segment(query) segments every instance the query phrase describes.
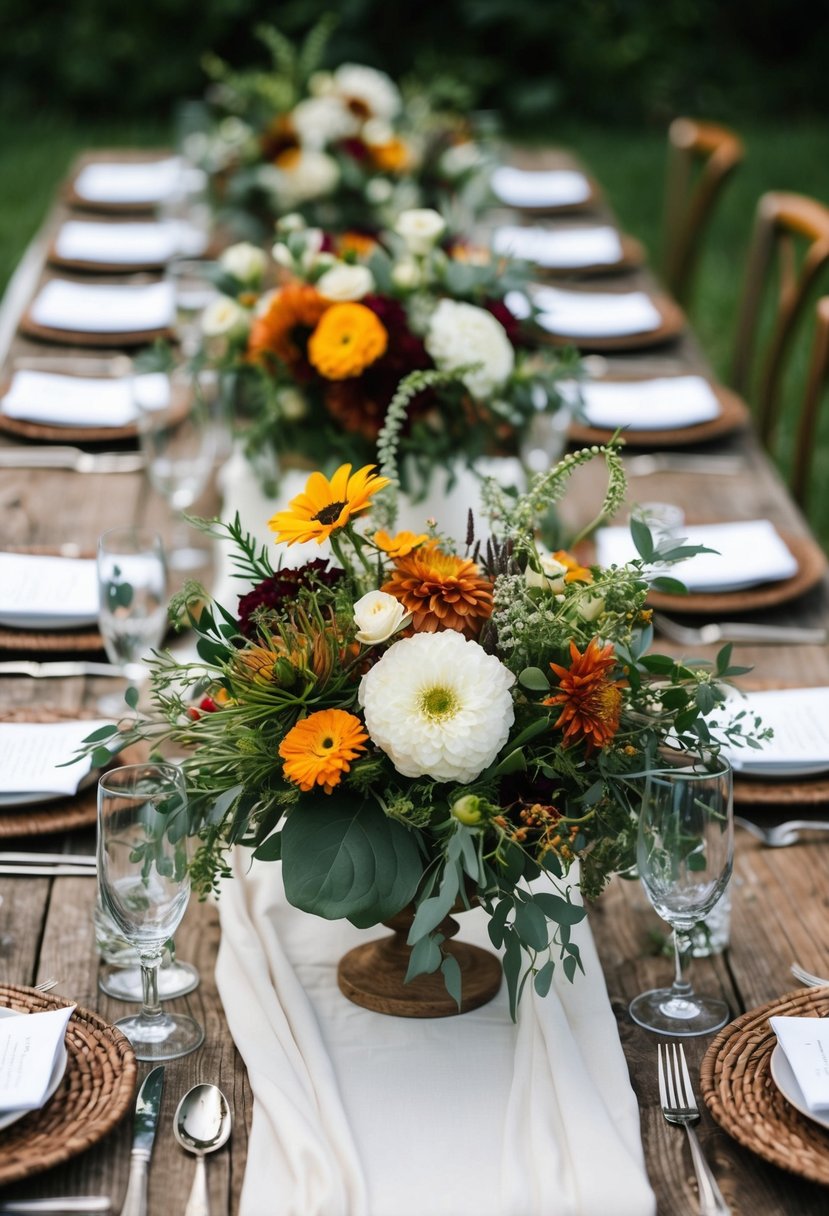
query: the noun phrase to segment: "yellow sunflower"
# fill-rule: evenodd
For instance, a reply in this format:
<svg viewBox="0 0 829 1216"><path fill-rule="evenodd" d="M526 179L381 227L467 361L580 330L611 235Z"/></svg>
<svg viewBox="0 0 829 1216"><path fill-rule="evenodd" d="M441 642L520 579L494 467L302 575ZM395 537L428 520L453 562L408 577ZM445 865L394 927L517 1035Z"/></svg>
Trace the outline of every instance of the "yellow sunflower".
<svg viewBox="0 0 829 1216"><path fill-rule="evenodd" d="M376 314L362 303L348 302L331 306L322 316L308 343L308 356L311 363L326 379L338 381L357 377L385 353L388 345L388 332Z"/></svg>
<svg viewBox="0 0 829 1216"><path fill-rule="evenodd" d="M302 493L292 499L287 510L279 512L270 519L268 525L271 530L277 533L277 542L295 543L316 540L319 544L328 539L333 532L345 526L353 517L368 508L371 496L389 484L389 479L375 474L373 465L367 465L352 474L350 464L344 464L338 468L330 480L318 471L311 474Z"/></svg>
<svg viewBox="0 0 829 1216"><path fill-rule="evenodd" d="M407 556L415 549L428 540L427 534L416 534L410 531L400 531L392 537L383 529L374 534L374 542L380 549L394 559Z"/></svg>
<svg viewBox="0 0 829 1216"><path fill-rule="evenodd" d="M350 763L364 751L368 736L359 718L348 712L336 708L315 712L297 723L286 735L279 747L279 754L284 762L283 770L285 777L307 792L320 785L328 795L350 769Z"/></svg>

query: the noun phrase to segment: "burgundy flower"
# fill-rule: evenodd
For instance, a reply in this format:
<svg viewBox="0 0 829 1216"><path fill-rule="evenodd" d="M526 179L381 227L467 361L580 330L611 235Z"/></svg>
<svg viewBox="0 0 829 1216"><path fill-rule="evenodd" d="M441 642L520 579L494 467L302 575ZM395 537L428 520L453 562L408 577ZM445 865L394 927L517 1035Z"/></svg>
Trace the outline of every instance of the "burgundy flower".
<svg viewBox="0 0 829 1216"><path fill-rule="evenodd" d="M342 571L337 568L329 569L327 559L315 559L298 569L284 569L265 579L249 592L239 598L238 611L238 622L241 633L249 639L256 639L258 632L253 616L257 609L266 608L278 614L283 610L286 604L295 600L301 588L334 587L342 577Z"/></svg>
<svg viewBox="0 0 829 1216"><path fill-rule="evenodd" d="M511 343L515 347L522 344L520 322L502 300L489 299L484 302L483 307L493 315L504 328Z"/></svg>

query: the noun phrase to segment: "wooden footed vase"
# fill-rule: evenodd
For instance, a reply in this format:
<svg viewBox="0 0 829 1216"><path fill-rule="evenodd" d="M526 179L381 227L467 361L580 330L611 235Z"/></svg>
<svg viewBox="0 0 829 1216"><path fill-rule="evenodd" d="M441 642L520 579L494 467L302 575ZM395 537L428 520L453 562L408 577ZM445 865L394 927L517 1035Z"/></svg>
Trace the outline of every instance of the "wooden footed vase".
<svg viewBox="0 0 829 1216"><path fill-rule="evenodd" d="M462 1002L460 1008L446 990L442 971L420 976L404 984L411 953L407 938L414 916L414 908L408 907L384 923L393 931L392 935L371 941L352 949L340 960L337 973L340 991L353 1003L382 1014L414 1018L432 1018L453 1016L480 1007L493 999L500 987L502 974L500 961L494 954L477 946L454 940L460 926L448 915L437 928L445 937L441 949L455 958L460 968L462 981Z"/></svg>

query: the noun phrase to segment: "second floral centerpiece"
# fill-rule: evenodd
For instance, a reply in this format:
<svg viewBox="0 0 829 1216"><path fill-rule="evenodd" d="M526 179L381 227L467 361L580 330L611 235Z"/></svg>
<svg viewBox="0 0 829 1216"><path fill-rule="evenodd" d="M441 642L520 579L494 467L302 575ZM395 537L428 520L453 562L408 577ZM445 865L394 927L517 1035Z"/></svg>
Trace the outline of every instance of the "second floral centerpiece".
<svg viewBox="0 0 829 1216"><path fill-rule="evenodd" d="M572 980L582 961L571 931L586 913L573 894L576 876L585 896L596 897L611 874L632 864L642 777L659 763L659 749L717 745L705 716L723 701L719 680L732 674L726 648L714 668L647 654L652 635L646 603L648 570L689 552L655 547L646 528L637 526L638 561L609 570L583 564L569 552L548 553L536 540L535 521L562 494L572 471L600 454L610 473L598 520L613 516L624 498L625 481L618 449L612 445L568 456L517 498L487 484L491 537L483 549L470 533L460 550L433 528L421 534L394 531L391 468L341 466L331 478L312 472L304 491L269 521L287 557L294 542L329 542L331 555L291 569L278 566L234 523L213 528L235 544L237 570L245 585L237 605L206 605L203 588L189 587L171 610L188 612L198 638L199 662L183 664L166 654L153 663L154 714L123 726L127 737L172 742L183 758L191 832L201 839L191 878L204 894L229 873L228 850L241 845L261 861L280 862L286 898L303 911L363 928L390 921L399 947L385 956L400 969L392 978L374 963L355 998L353 971L341 964L341 987L353 999L385 1011L392 986L401 1013L417 1003L418 985L427 985L429 1014L455 1012L492 995L500 982L497 964L484 985L452 939L448 913L478 903L486 912L492 944L502 952L512 1012L527 978L545 995L557 965ZM435 1006L435 981L449 993ZM739 737L739 722L719 737Z"/></svg>

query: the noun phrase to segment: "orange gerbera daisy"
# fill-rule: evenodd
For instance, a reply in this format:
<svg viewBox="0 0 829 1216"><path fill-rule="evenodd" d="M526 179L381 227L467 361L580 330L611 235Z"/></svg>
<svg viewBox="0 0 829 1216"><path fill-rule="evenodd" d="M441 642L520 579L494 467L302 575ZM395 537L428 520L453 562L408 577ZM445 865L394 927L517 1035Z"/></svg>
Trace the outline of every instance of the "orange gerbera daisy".
<svg viewBox="0 0 829 1216"><path fill-rule="evenodd" d="M328 380L344 380L357 376L384 354L388 345L388 332L376 313L364 305L356 302L333 304L324 314L308 342L308 356L311 363Z"/></svg>
<svg viewBox="0 0 829 1216"><path fill-rule="evenodd" d="M544 701L544 705L558 705L562 708L555 726L565 731L563 741L565 745L582 741L586 743L587 754L602 748L613 739L619 727L622 699L620 688L627 683L622 679L614 681L608 675L617 662L612 643L601 646L598 638L592 638L582 654L572 640L570 644L571 663L569 669L550 662L550 667L559 680L559 691Z"/></svg>
<svg viewBox="0 0 829 1216"><path fill-rule="evenodd" d="M366 465L352 475L350 463L338 468L330 480L318 471L311 474L302 493L291 500L289 508L273 516L268 523L269 528L277 533L277 541L290 544L315 540L320 544L330 537L331 533L345 526L353 517L368 508L371 496L389 484L389 479L373 472L375 465Z"/></svg>
<svg viewBox="0 0 829 1216"><path fill-rule="evenodd" d="M320 785L328 795L351 768L350 763L364 751L369 737L358 717L341 709L329 709L315 712L299 722L287 733L279 747L279 755L284 761L283 771L286 778L299 786L301 790L307 792Z"/></svg>
<svg viewBox="0 0 829 1216"><path fill-rule="evenodd" d="M394 559L407 556L415 549L428 540L428 534L416 534L410 531L399 531L393 538L383 529L374 534L374 542L380 549Z"/></svg>
<svg viewBox="0 0 829 1216"><path fill-rule="evenodd" d="M248 354L254 357L270 353L289 363L295 363L305 357L305 345L309 333L313 331L330 305L312 286L302 283L290 283L274 293L265 312L254 320L248 344Z"/></svg>
<svg viewBox="0 0 829 1216"><path fill-rule="evenodd" d="M397 560L393 574L381 589L394 596L412 613L412 624L416 632L433 632L452 629L472 639L477 636L483 623L492 613L492 583L480 575L479 568L472 560L444 553L434 541Z"/></svg>
<svg viewBox="0 0 829 1216"><path fill-rule="evenodd" d="M581 582L593 582L593 575L589 568L582 566L574 556L565 550L559 550L552 555L555 560L566 567L567 572L564 576L564 583Z"/></svg>

